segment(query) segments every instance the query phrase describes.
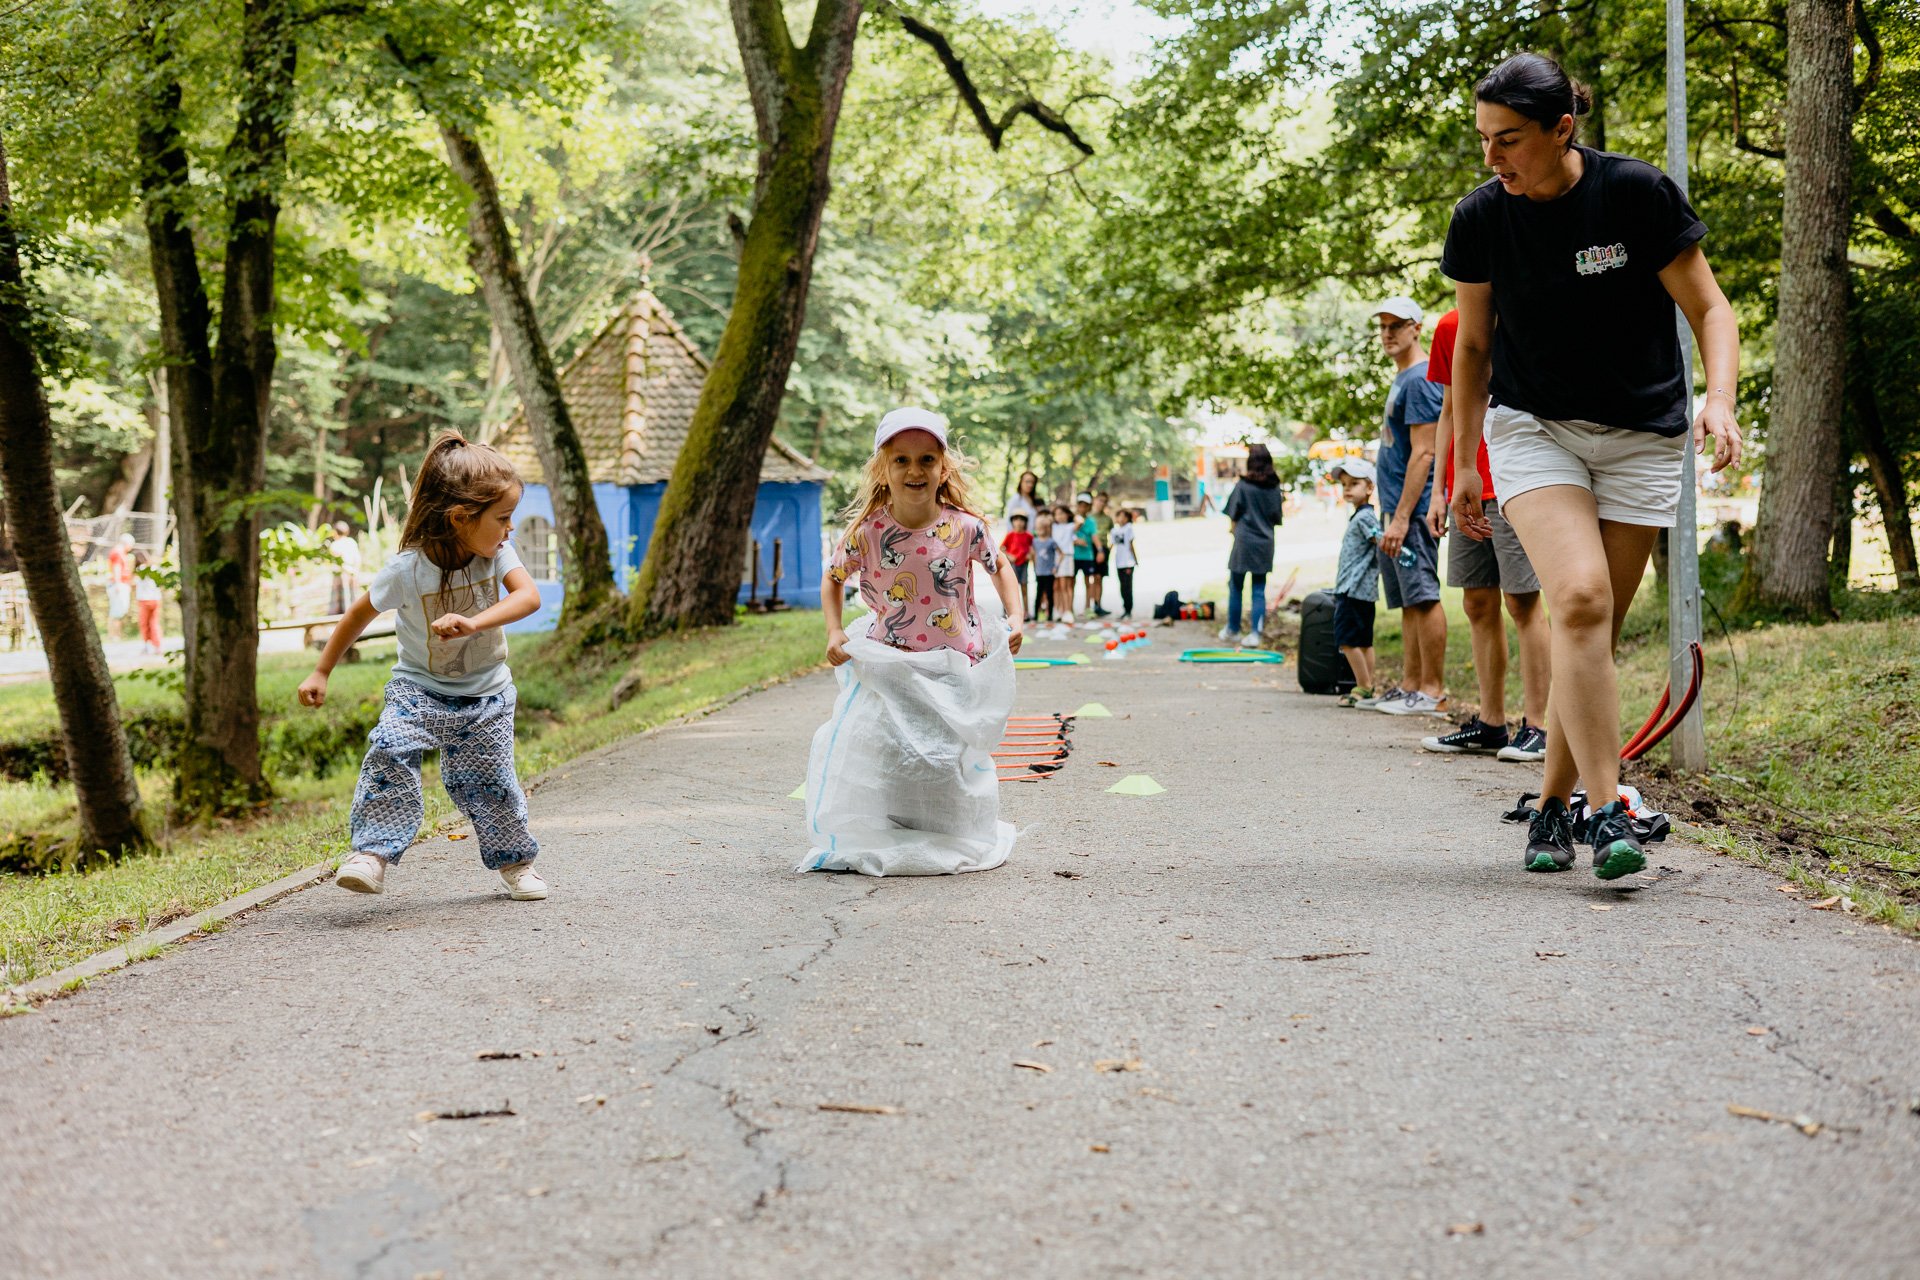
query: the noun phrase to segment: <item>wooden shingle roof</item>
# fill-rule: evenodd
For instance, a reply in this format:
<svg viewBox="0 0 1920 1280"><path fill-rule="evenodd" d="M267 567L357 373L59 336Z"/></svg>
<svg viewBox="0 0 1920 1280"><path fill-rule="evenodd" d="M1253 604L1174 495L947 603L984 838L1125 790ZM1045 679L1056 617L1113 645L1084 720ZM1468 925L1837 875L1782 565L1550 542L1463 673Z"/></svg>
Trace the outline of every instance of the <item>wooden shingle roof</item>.
<svg viewBox="0 0 1920 1280"><path fill-rule="evenodd" d="M709 366L672 316L650 291L643 288L602 328L561 374L562 388L594 482L634 485L668 481L685 441ZM775 436L762 462L761 481L823 481L831 475ZM495 442L528 483L546 483L522 412L517 410Z"/></svg>

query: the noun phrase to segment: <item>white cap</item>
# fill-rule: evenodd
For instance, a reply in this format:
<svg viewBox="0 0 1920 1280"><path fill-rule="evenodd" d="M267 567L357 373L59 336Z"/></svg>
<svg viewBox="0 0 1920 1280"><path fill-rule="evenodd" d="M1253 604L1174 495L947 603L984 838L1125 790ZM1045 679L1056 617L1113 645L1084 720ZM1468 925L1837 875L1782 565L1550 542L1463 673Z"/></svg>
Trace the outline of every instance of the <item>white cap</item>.
<svg viewBox="0 0 1920 1280"><path fill-rule="evenodd" d="M1374 306L1370 314L1376 316L1384 314L1400 319L1421 323L1424 318L1424 312L1416 302L1404 296L1393 296Z"/></svg>
<svg viewBox="0 0 1920 1280"><path fill-rule="evenodd" d="M1091 494L1086 492L1077 493L1074 499L1075 503L1088 503L1090 506L1093 500Z"/></svg>
<svg viewBox="0 0 1920 1280"><path fill-rule="evenodd" d="M1376 470L1373 464L1362 458L1343 458L1332 467L1327 474L1331 477L1343 475L1371 482L1376 482Z"/></svg>
<svg viewBox="0 0 1920 1280"><path fill-rule="evenodd" d="M876 453L893 437L910 430L923 430L934 436L939 442L943 450L947 447L947 421L939 415L924 409L904 407L890 411L882 418L875 433L873 449Z"/></svg>

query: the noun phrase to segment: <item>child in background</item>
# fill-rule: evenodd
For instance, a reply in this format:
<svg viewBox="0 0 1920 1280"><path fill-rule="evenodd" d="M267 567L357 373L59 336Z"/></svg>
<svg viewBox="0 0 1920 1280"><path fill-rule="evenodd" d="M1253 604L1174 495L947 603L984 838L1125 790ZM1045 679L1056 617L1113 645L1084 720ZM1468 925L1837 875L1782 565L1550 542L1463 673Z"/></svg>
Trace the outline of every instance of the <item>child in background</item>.
<svg viewBox="0 0 1920 1280"><path fill-rule="evenodd" d="M134 535L127 533L120 536L107 557L109 579L107 587L108 601L109 637L117 642L121 637L125 618L130 611L134 574L132 559L135 543Z"/></svg>
<svg viewBox="0 0 1920 1280"><path fill-rule="evenodd" d="M1055 608L1057 620L1069 626L1074 623L1073 604L1074 577L1078 567L1076 563L1076 544L1079 538L1079 522L1071 508L1063 503L1054 508L1053 534L1058 557L1055 581Z"/></svg>
<svg viewBox="0 0 1920 1280"><path fill-rule="evenodd" d="M1096 617L1106 617L1111 612L1104 607L1105 581L1111 568L1111 533L1116 519L1109 511L1111 500L1108 492L1102 491L1094 494L1090 514L1095 526L1093 545L1095 560L1092 578L1089 583L1090 591L1089 601L1091 610Z"/></svg>
<svg viewBox="0 0 1920 1280"><path fill-rule="evenodd" d="M1374 691L1375 670L1373 640L1374 619L1380 572L1376 548L1383 531L1371 502L1375 473L1373 465L1363 459L1347 459L1332 469L1328 476L1340 484L1344 498L1354 508L1341 543L1336 579L1334 624L1335 642L1353 670L1356 686L1338 701L1341 707L1371 706L1378 703Z"/></svg>
<svg viewBox="0 0 1920 1280"><path fill-rule="evenodd" d="M150 656L158 656L164 651L160 617L163 601L162 589L152 576L142 571L151 568L152 561L144 550L135 550L132 557L133 581L133 598L136 611L139 631L143 642L143 652Z"/></svg>
<svg viewBox="0 0 1920 1280"><path fill-rule="evenodd" d="M416 478L398 552L346 612L297 696L302 705L322 706L330 671L380 612L397 609L398 657L362 769L350 815L353 852L336 875L336 884L357 893L382 893L387 866L398 861L415 837L424 814L419 762L426 751L439 749L446 792L472 824L484 866L499 872L513 900L544 900L549 889L532 866L539 847L527 827L527 804L515 773L513 758L515 693L502 626L538 612L540 594L508 539L523 483L499 451L446 430L434 440Z"/></svg>
<svg viewBox="0 0 1920 1280"><path fill-rule="evenodd" d="M1091 619L1105 613L1099 603L1102 583L1098 576L1098 524L1092 512L1092 496L1084 492L1076 496L1074 509L1076 524L1073 543L1074 574L1081 581L1084 610ZM1067 601L1071 610L1072 598L1070 589Z"/></svg>
<svg viewBox="0 0 1920 1280"><path fill-rule="evenodd" d="M1028 600L1028 568L1034 545L1034 536L1027 531L1028 519L1024 514L1015 513L1009 517L1010 529L1002 540L1001 546L1013 568L1022 599L1022 621L1031 621L1033 616Z"/></svg>
<svg viewBox="0 0 1920 1280"><path fill-rule="evenodd" d="M1033 538L1033 569L1034 577L1033 620L1037 622L1044 616L1049 622L1055 618L1054 599L1054 580L1060 552L1053 536L1054 526L1051 510L1041 510L1037 515Z"/></svg>
<svg viewBox="0 0 1920 1280"><path fill-rule="evenodd" d="M1134 572L1138 564L1132 510L1122 507L1115 512L1113 526L1110 533L1111 564L1118 579L1122 605L1121 621L1132 621L1134 604L1133 585Z"/></svg>

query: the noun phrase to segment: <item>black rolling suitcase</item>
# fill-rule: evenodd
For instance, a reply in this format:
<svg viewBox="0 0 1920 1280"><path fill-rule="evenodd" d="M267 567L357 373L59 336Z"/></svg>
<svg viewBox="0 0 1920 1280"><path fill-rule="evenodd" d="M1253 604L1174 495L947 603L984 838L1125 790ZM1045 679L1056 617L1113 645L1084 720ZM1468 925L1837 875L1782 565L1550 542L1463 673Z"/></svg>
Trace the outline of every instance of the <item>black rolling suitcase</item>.
<svg viewBox="0 0 1920 1280"><path fill-rule="evenodd" d="M1350 665L1335 643L1334 620L1335 598L1331 592L1315 591L1303 600L1297 668L1300 686L1305 692L1317 694L1340 694L1352 689L1356 683Z"/></svg>

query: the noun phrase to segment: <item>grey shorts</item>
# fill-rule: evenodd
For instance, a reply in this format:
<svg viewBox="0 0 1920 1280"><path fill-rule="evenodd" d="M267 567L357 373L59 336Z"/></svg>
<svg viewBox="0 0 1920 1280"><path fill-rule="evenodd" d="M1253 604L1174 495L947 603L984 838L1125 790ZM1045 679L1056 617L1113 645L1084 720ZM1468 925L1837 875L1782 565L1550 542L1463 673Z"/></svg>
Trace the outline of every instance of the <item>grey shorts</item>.
<svg viewBox="0 0 1920 1280"><path fill-rule="evenodd" d="M1412 519L1404 545L1415 552L1415 563L1409 566L1399 564L1397 558L1376 549L1387 608L1394 609L1431 604L1441 600L1441 586L1437 569L1437 544L1423 516Z"/></svg>
<svg viewBox="0 0 1920 1280"><path fill-rule="evenodd" d="M1491 540L1475 540L1454 529L1448 536L1447 585L1454 588L1498 588L1507 594L1520 595L1540 592L1540 583L1516 533L1499 511L1497 503L1488 503L1484 509L1493 531Z"/></svg>
<svg viewBox="0 0 1920 1280"><path fill-rule="evenodd" d="M1563 484L1589 489L1601 520L1633 525L1673 528L1681 490L1686 434L1671 437L1573 420L1545 420L1511 407L1497 406L1488 409L1484 428L1495 491L1507 502L1535 489Z"/></svg>

